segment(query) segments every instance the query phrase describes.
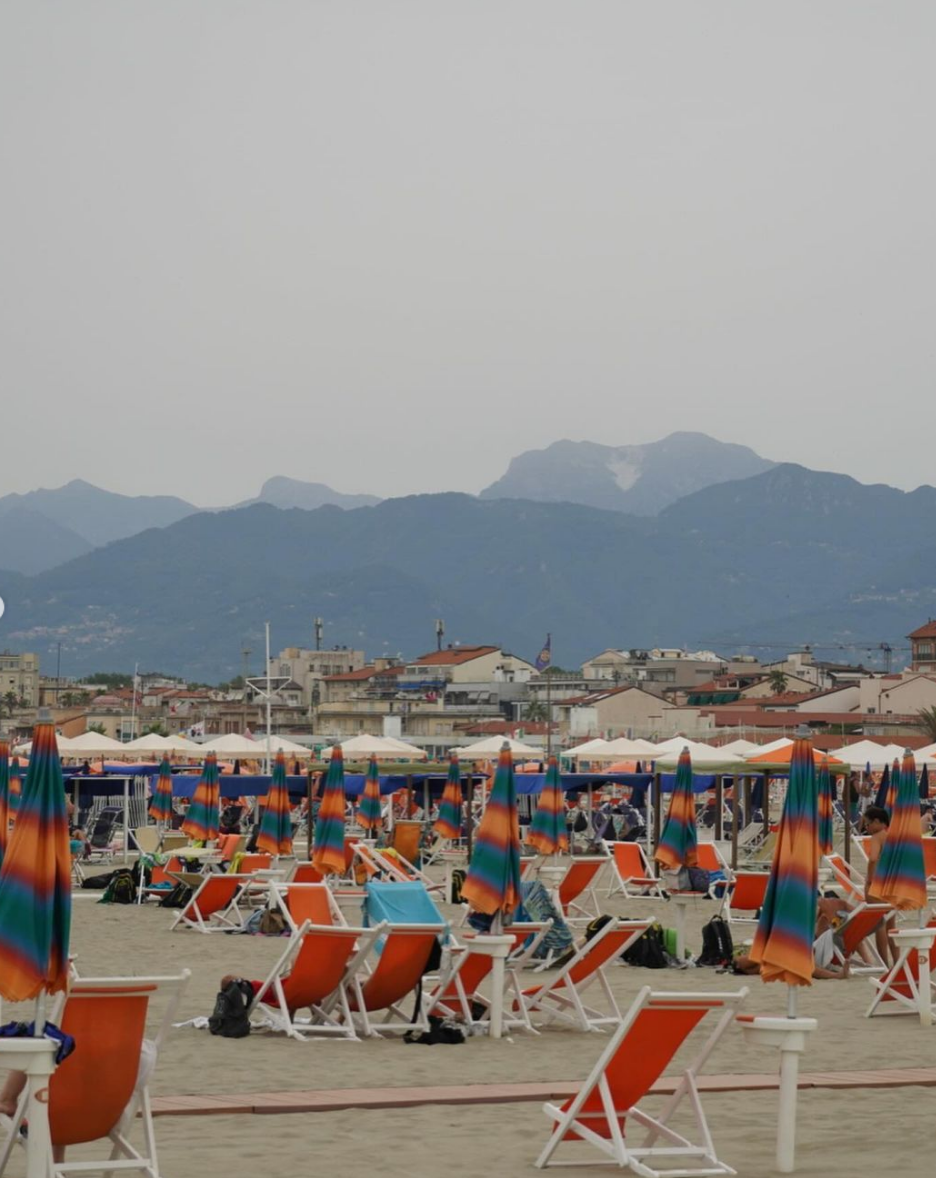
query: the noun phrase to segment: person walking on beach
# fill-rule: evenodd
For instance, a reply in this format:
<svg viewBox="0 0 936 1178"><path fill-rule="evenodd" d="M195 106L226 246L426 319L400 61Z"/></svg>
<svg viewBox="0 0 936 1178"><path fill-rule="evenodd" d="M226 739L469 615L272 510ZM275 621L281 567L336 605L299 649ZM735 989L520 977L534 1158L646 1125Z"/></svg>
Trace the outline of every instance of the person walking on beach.
<svg viewBox="0 0 936 1178"><path fill-rule="evenodd" d="M874 878L889 828L890 816L887 810L878 806L869 806L864 813L864 828L870 836L867 850L868 862L864 894L866 903L885 903L875 895L873 890ZM888 934L889 919L883 919L875 930L875 944L882 961L889 967L897 963L897 951Z"/></svg>

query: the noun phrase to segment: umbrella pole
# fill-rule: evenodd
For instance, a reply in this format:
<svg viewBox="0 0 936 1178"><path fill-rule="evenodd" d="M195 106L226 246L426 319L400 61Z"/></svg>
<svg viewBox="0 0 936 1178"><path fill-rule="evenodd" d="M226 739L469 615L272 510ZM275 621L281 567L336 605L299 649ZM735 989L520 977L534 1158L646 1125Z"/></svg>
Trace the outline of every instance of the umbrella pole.
<svg viewBox="0 0 936 1178"><path fill-rule="evenodd" d="M473 840L474 817L473 810L474 788L474 773L468 775L467 786L466 842L467 855L469 860L471 859Z"/></svg>
<svg viewBox="0 0 936 1178"><path fill-rule="evenodd" d="M736 777L733 790L732 801L732 830L731 839L732 843L731 856L731 866L733 871L737 871L738 851L739 815L739 791L740 783Z"/></svg>
<svg viewBox="0 0 936 1178"><path fill-rule="evenodd" d="M852 792L851 774L847 774L844 780L843 795L845 816L844 833L844 856L846 863L850 865L851 855Z"/></svg>
<svg viewBox="0 0 936 1178"><path fill-rule="evenodd" d="M123 862L125 866L129 863L129 778L124 777L123 802L123 825L124 829Z"/></svg>
<svg viewBox="0 0 936 1178"><path fill-rule="evenodd" d="M313 855L312 816L312 791L313 771L310 765L307 774L307 812L306 816L307 834L307 860L311 862Z"/></svg>
<svg viewBox="0 0 936 1178"><path fill-rule="evenodd" d="M723 838L723 815L724 793L724 774L717 774L715 786L716 813L715 818L714 837L716 842L721 842Z"/></svg>

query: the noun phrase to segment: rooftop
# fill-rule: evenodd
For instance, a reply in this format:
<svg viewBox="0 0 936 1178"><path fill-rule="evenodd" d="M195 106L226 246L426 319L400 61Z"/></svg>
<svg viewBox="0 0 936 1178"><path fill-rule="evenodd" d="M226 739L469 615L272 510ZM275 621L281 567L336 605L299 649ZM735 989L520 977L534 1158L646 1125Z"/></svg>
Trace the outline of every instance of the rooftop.
<svg viewBox="0 0 936 1178"><path fill-rule="evenodd" d="M459 665L487 655L499 653L501 647L485 645L486 646L468 646L450 647L421 656L413 660L407 665L436 666L442 666Z"/></svg>

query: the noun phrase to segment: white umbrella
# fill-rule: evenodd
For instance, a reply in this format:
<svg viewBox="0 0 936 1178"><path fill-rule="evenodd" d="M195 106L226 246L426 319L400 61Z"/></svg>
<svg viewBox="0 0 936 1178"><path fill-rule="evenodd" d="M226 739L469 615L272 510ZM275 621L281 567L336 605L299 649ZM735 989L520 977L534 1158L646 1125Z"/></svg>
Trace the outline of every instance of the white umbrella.
<svg viewBox="0 0 936 1178"><path fill-rule="evenodd" d="M893 751L897 746L885 746L869 740L863 740L831 751L830 756L834 757L855 769L864 769L868 763L873 770L878 770L891 763L896 755L902 759L903 753L902 747L898 752Z"/></svg>
<svg viewBox="0 0 936 1178"><path fill-rule="evenodd" d="M273 754L281 752L288 756L297 757L312 757L312 750L278 735L271 735L270 740L270 748ZM265 749L267 743L266 738L261 738L259 742Z"/></svg>
<svg viewBox="0 0 936 1178"><path fill-rule="evenodd" d="M717 768L730 769L742 764L744 759L738 755L720 748L714 748L706 744L690 741L683 741L679 749L668 750L657 758L656 765L657 769L675 767L684 748L688 748L692 761L693 770L713 770Z"/></svg>
<svg viewBox="0 0 936 1178"><path fill-rule="evenodd" d="M123 745L122 749L124 753L130 754L143 753L153 753L168 754L174 749L173 743L169 738L153 733L149 733Z"/></svg>
<svg viewBox="0 0 936 1178"><path fill-rule="evenodd" d="M199 754L205 754L211 752L226 758L261 760L266 756L266 749L264 743L255 741L248 737L236 734L228 734L214 739L199 746Z"/></svg>
<svg viewBox="0 0 936 1178"><path fill-rule="evenodd" d="M740 738L720 746L723 751L733 753L745 757L750 754L761 751L759 746L754 742Z"/></svg>
<svg viewBox="0 0 936 1178"><path fill-rule="evenodd" d="M608 743L607 755L616 760L637 760L656 759L660 751L660 747L642 739L632 739L624 737L620 737Z"/></svg>
<svg viewBox="0 0 936 1178"><path fill-rule="evenodd" d="M757 746L756 751L752 751L752 755L760 756L761 754L783 750L794 743L791 739L783 737L762 745Z"/></svg>
<svg viewBox="0 0 936 1178"><path fill-rule="evenodd" d="M428 754L424 750L419 747L393 737L384 737L383 739L393 747L399 749L400 753L412 760L420 760L428 758Z"/></svg>
<svg viewBox="0 0 936 1178"><path fill-rule="evenodd" d="M427 759L425 751L390 738L366 734L361 734L340 743L345 761L362 761L374 756L380 760ZM322 750L322 758L328 761L331 757L333 746Z"/></svg>
<svg viewBox="0 0 936 1178"><path fill-rule="evenodd" d="M505 743L507 744L513 757L517 757L541 759L544 754L544 750L526 744L520 741L500 736L483 739L471 745L453 749L461 758L468 760L487 760L498 756Z"/></svg>
<svg viewBox="0 0 936 1178"><path fill-rule="evenodd" d="M594 738L571 748L562 751L561 756L568 758L594 759L598 756L607 752L610 747L609 741L600 738Z"/></svg>
<svg viewBox="0 0 936 1178"><path fill-rule="evenodd" d="M87 731L74 738L58 737L58 746L60 754L73 757L86 756L102 756L122 753L125 747L123 744L103 734L91 731Z"/></svg>

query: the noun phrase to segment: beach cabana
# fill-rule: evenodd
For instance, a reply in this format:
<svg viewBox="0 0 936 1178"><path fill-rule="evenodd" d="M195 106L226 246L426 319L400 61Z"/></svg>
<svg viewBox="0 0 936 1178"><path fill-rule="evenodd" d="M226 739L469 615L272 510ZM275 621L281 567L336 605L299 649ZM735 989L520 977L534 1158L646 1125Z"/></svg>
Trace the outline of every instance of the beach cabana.
<svg viewBox="0 0 936 1178"><path fill-rule="evenodd" d="M517 757L526 758L542 759L545 751L541 748L537 748L518 740L501 737L491 737L453 750L461 759L470 761L489 760L500 756L502 750L506 747L510 754L512 760Z"/></svg>

